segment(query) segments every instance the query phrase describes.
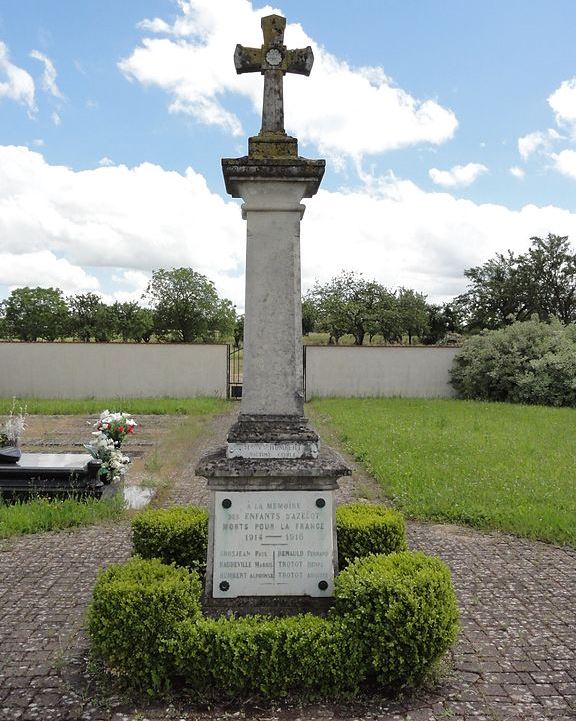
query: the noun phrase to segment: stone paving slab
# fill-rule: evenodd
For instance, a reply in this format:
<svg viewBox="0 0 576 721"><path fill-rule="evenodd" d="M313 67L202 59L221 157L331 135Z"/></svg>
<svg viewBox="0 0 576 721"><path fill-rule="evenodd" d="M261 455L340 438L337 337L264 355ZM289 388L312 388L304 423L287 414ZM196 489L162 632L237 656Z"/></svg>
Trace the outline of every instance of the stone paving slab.
<svg viewBox="0 0 576 721"><path fill-rule="evenodd" d="M410 546L439 556L450 566L462 613L462 632L452 652L446 673L438 686L404 700L390 701L378 698L352 704L281 705L262 708L249 704L205 709L179 704L136 707L92 688L85 666L87 644L82 634L85 612L98 568L126 559L130 552L128 525L106 525L67 532L41 534L0 542L0 720L9 721L16 719L138 721L166 719L217 719L248 718L261 721L367 720L456 721L572 721L576 720L576 551L498 534L487 534L450 525L409 523ZM199 503L206 497L202 482L192 476L195 459L206 443L206 437L190 448L190 461L174 484L173 500ZM211 434L219 441L232 418L224 415L215 422ZM354 486L347 483L341 496L349 499Z"/></svg>

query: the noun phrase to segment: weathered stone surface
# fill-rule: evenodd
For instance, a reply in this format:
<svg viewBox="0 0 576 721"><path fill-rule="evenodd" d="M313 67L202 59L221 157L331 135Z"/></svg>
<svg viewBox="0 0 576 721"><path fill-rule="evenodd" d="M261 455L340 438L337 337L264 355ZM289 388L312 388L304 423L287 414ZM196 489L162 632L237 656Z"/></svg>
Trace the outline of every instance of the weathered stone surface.
<svg viewBox="0 0 576 721"><path fill-rule="evenodd" d="M231 426L228 435L228 442L279 442L283 441L290 442L301 442L305 441L318 442L319 437L315 430L309 425L308 419L304 416L289 415L251 414L241 413L236 423Z"/></svg>
<svg viewBox="0 0 576 721"><path fill-rule="evenodd" d="M239 458L228 458L225 445L206 452L201 458L196 470L197 474L208 479L209 488L216 489L223 486L219 482L219 478L229 485L231 479L236 479L233 484L235 489L272 488L337 488L337 478L350 475L350 469L339 454L329 447L323 446L317 459L279 459L261 458L257 459Z"/></svg>
<svg viewBox="0 0 576 721"><path fill-rule="evenodd" d="M233 197L243 197L239 184L241 181L258 180L296 181L302 183L304 187L300 197L311 197L316 194L325 171L325 159L312 160L300 157L294 158L258 158L245 156L240 158L224 158L221 162L227 192ZM270 137L270 142L278 142L278 136ZM266 138L259 139L260 144L265 142Z"/></svg>
<svg viewBox="0 0 576 721"><path fill-rule="evenodd" d="M300 203L307 184L300 181L263 179L238 182L239 191L244 199L243 211L247 221L246 280L242 413L250 414L287 415L302 416L304 406L301 325L300 254L300 219L304 208Z"/></svg>
<svg viewBox="0 0 576 721"><path fill-rule="evenodd" d="M234 62L237 73L260 72L264 77L264 85L261 133L284 133L283 77L287 72L309 76L314 60L313 52L310 46L303 49L288 50L283 42L286 19L278 15L271 15L262 18L261 23L265 43L259 48L249 48L237 44L234 55Z"/></svg>
<svg viewBox="0 0 576 721"><path fill-rule="evenodd" d="M274 416L241 414L238 421L230 430L228 435L227 454L229 458L241 457L248 458L318 458L320 445L317 433L310 427L306 418L302 416L282 415Z"/></svg>

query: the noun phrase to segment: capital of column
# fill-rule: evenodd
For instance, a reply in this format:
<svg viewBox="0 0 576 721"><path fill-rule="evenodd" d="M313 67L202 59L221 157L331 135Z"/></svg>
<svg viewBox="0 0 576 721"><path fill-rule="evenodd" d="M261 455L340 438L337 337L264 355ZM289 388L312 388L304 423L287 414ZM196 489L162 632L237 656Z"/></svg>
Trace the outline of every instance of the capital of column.
<svg viewBox="0 0 576 721"><path fill-rule="evenodd" d="M317 192L325 171L325 160L310 160L302 157L294 158L256 159L246 156L238 159L222 159L222 167L227 192L233 197L241 197L248 201L245 195L246 184L255 181L265 181L269 184L282 183L298 184L300 188L300 199L311 197Z"/></svg>

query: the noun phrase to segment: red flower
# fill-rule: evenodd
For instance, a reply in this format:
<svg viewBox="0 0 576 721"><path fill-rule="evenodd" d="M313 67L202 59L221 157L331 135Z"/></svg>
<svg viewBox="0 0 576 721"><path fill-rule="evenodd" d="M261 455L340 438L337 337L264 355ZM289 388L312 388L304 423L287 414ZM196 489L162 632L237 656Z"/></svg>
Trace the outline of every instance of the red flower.
<svg viewBox="0 0 576 721"><path fill-rule="evenodd" d="M134 427L132 426L128 426L128 430L127 428L128 433L133 433L134 431Z"/></svg>
<svg viewBox="0 0 576 721"><path fill-rule="evenodd" d="M118 428L118 432L123 434L124 430L123 426L119 426Z"/></svg>

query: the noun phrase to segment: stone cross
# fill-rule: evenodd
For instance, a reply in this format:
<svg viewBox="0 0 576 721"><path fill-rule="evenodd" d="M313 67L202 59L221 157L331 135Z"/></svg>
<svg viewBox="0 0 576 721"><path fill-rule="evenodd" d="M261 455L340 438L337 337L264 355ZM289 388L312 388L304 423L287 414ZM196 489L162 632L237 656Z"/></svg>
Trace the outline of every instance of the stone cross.
<svg viewBox="0 0 576 721"><path fill-rule="evenodd" d="M234 60L237 73L260 72L264 77L264 90L261 133L270 132L284 134L283 77L287 72L309 76L314 58L310 45L304 49L288 50L283 43L286 18L276 15L262 17L261 24L265 43L259 48L248 48L238 44L235 49Z"/></svg>

